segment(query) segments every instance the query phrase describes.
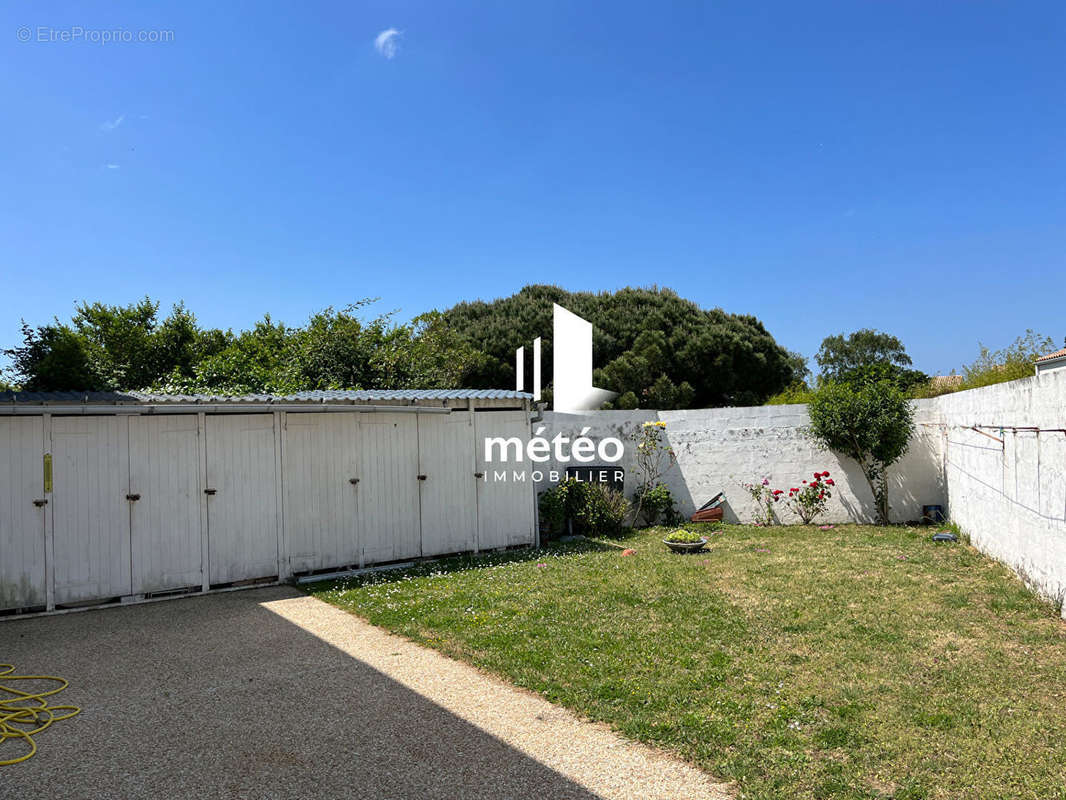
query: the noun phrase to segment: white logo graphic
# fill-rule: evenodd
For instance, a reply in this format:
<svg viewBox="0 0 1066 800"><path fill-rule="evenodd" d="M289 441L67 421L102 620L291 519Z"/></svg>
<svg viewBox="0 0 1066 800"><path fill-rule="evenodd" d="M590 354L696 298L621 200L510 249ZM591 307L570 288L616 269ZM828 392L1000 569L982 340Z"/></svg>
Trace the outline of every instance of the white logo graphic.
<svg viewBox="0 0 1066 800"><path fill-rule="evenodd" d="M614 398L618 393L592 387L592 324L553 302L553 350L554 364L553 387L553 410L560 412L575 412L596 409L605 402ZM541 338L534 339L533 382L533 394L535 402L541 398ZM525 386L524 371L524 346L516 350L516 391L523 391Z"/></svg>
<svg viewBox="0 0 1066 800"><path fill-rule="evenodd" d="M574 460L580 463L589 463L596 460L612 463L620 461L624 454L624 444L616 437L604 437L598 444L586 435L590 430L587 426L572 440L561 431L550 440L542 436L545 426L540 426L526 444L518 437L486 437L484 444L484 458L486 462L499 462L520 463L526 459L535 463L543 463L553 460L561 464Z"/></svg>
<svg viewBox="0 0 1066 800"><path fill-rule="evenodd" d="M540 483L546 479L553 484L572 474L568 468L565 474L554 468L542 469L537 466L552 461L561 466L573 460L585 465L596 460L613 464L621 460L624 454L624 443L616 437L604 437L598 444L586 435L590 430L587 426L573 439L560 432L550 439L544 437L545 427L540 425L527 443L519 437L486 437L484 441L484 459L486 463L519 464L529 460L533 466L532 471L512 469L486 471L482 477L484 481L500 482L526 482ZM585 467L585 477L575 473L575 480L586 482L620 482L624 480L624 471L618 467Z"/></svg>

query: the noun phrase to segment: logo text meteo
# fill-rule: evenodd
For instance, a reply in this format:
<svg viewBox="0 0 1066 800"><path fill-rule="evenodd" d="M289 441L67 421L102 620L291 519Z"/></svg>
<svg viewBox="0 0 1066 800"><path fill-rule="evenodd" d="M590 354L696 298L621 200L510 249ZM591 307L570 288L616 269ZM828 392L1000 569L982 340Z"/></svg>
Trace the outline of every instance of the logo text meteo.
<svg viewBox="0 0 1066 800"><path fill-rule="evenodd" d="M549 440L542 436L545 429L542 425L526 443L519 437L485 437L484 461L489 462L520 463L527 460L536 463L544 463L553 460L558 463L576 462L587 463L597 460L613 464L623 458L624 446L621 440L615 437L606 437L596 442L586 435L590 429L586 427L573 439L560 432Z"/></svg>

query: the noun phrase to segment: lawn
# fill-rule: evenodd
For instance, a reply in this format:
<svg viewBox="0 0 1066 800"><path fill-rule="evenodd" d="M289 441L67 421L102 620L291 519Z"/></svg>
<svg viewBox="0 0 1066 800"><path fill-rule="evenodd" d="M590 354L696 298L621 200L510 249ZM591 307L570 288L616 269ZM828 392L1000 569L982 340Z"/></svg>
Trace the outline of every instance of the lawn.
<svg viewBox="0 0 1066 800"><path fill-rule="evenodd" d="M441 561L402 573L387 573L311 588L315 595L387 628L504 677L633 737L675 753L723 779L734 780L743 798L1066 798L1066 626L1052 607L1034 598L1008 570L964 544L933 544L927 528L849 526L834 528L725 526L707 553L672 555L661 542L663 530L643 532L610 542L589 541L538 550Z"/></svg>

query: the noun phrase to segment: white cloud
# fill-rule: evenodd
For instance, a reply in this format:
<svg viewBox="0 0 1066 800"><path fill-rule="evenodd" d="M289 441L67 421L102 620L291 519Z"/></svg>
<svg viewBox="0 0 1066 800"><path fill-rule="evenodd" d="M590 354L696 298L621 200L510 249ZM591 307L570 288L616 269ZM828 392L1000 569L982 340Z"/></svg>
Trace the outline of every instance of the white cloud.
<svg viewBox="0 0 1066 800"><path fill-rule="evenodd" d="M100 125L100 130L104 132L109 132L119 127L123 122L125 118L126 114L121 114L113 120L106 121Z"/></svg>
<svg viewBox="0 0 1066 800"><path fill-rule="evenodd" d="M115 163L108 163L104 166L109 170L115 170L120 169L120 165Z"/></svg>
<svg viewBox="0 0 1066 800"><path fill-rule="evenodd" d="M388 60L394 58L398 51L401 32L394 28L389 28L379 33L374 41L374 46L377 51Z"/></svg>

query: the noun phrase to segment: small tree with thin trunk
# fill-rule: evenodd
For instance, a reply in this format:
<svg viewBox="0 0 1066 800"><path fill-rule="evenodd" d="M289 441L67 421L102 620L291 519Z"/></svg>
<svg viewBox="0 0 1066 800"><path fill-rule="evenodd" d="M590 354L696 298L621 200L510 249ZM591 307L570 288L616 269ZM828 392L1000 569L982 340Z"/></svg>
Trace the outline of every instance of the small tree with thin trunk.
<svg viewBox="0 0 1066 800"><path fill-rule="evenodd" d="M650 495L660 484L662 476L677 460L673 449L670 445L666 433L666 423L662 421L646 421L630 437L635 444L636 471L639 475L639 484L635 498L637 502L634 514L634 526L638 523L646 507ZM655 512L656 518L664 512L661 508ZM670 509L666 509L667 516L671 516ZM650 524L654 524L655 519L649 519ZM671 509L674 504L668 500Z"/></svg>
<svg viewBox="0 0 1066 800"><path fill-rule="evenodd" d="M859 464L873 494L879 524L887 524L890 514L886 470L905 454L914 430L913 409L910 402L894 381L880 380L861 384L838 382L828 383L817 391L808 405L811 438L821 447L852 458Z"/></svg>

